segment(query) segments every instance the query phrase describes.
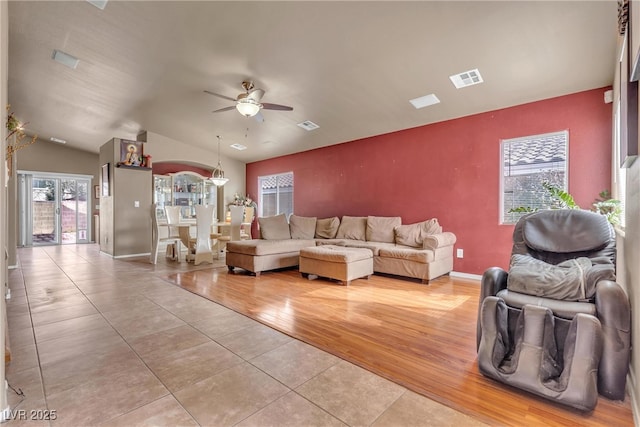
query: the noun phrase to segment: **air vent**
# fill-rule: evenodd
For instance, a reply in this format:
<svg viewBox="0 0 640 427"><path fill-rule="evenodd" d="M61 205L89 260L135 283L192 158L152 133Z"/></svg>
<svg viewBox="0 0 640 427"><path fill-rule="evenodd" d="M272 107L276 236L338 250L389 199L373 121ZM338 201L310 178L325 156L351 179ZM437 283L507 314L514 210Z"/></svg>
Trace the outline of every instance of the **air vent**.
<svg viewBox="0 0 640 427"><path fill-rule="evenodd" d="M75 69L79 63L78 59L68 54L58 50L54 50L52 55L52 59L70 68Z"/></svg>
<svg viewBox="0 0 640 427"><path fill-rule="evenodd" d="M311 131L319 128L319 125L318 125L311 121L308 120L297 124L297 126L298 126L308 131Z"/></svg>
<svg viewBox="0 0 640 427"><path fill-rule="evenodd" d="M449 77L455 87L459 89L465 87L477 84L484 82L483 81L478 69L474 69L459 74L453 75Z"/></svg>
<svg viewBox="0 0 640 427"><path fill-rule="evenodd" d="M108 0L87 0L89 3L102 10L104 10L107 4Z"/></svg>
<svg viewBox="0 0 640 427"><path fill-rule="evenodd" d="M440 101L436 95L434 94L431 94L413 99L409 101L416 109L418 109L433 105L440 103Z"/></svg>
<svg viewBox="0 0 640 427"><path fill-rule="evenodd" d="M247 147L243 145L238 143L233 143L235 144L230 145L230 147L240 151L247 149Z"/></svg>

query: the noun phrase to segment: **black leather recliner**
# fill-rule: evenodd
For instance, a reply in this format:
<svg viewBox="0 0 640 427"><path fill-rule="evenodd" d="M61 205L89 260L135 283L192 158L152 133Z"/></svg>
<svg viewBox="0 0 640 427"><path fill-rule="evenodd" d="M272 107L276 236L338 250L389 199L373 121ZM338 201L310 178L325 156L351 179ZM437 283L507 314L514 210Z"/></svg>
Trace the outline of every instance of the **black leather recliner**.
<svg viewBox="0 0 640 427"><path fill-rule="evenodd" d="M583 210L543 210L520 218L514 229L512 255L509 272L497 267L487 269L482 278L477 327L478 362L481 373L501 381L582 410L594 409L598 394L616 400L623 400L630 355L630 305L627 295L615 281L616 248L614 230L603 215Z"/></svg>

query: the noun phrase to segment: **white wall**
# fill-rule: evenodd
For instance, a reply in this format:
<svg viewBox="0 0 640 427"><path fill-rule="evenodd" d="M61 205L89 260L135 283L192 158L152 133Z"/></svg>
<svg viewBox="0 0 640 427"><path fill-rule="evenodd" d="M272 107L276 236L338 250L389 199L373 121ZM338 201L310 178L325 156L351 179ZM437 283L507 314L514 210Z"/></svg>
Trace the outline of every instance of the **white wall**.
<svg viewBox="0 0 640 427"><path fill-rule="evenodd" d="M4 160L4 153L6 153L6 128L5 126L7 114L4 109L8 102L8 2L4 1L0 1L0 105L3 109L2 120L3 125L0 131L0 150L2 157L0 164L0 231L0 249L4 250L7 246L7 237L8 233L7 218L7 213L6 164ZM5 387L5 352L6 310L5 289L8 278L8 272L4 254L3 252L0 256L0 271L3 277L2 284L0 288L0 361L0 405L0 411L5 411L8 407L7 397Z"/></svg>

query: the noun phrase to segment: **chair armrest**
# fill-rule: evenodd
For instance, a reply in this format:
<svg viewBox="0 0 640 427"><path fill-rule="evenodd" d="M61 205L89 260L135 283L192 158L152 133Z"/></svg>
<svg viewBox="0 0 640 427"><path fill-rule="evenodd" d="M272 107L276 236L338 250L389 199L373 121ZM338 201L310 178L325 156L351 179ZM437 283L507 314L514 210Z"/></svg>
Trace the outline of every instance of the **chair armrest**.
<svg viewBox="0 0 640 427"><path fill-rule="evenodd" d="M477 331L477 350L479 346L482 334L482 331L480 319L480 314L482 305L485 298L490 296L494 296L501 290L507 288L507 281L508 273L503 269L499 267L491 267L485 271L482 277L478 308Z"/></svg>
<svg viewBox="0 0 640 427"><path fill-rule="evenodd" d="M444 232L442 233L434 234L426 236L423 240L423 249L429 249L434 250L443 247L449 246L453 246L456 241L456 237L453 233L449 232Z"/></svg>
<svg viewBox="0 0 640 427"><path fill-rule="evenodd" d="M613 400L623 400L625 396L625 386L629 363L630 354L631 322L631 311L628 297L620 285L615 282L607 280L597 282L595 298L597 315L602 325L604 339L603 352L599 368L598 381L598 387L599 393Z"/></svg>

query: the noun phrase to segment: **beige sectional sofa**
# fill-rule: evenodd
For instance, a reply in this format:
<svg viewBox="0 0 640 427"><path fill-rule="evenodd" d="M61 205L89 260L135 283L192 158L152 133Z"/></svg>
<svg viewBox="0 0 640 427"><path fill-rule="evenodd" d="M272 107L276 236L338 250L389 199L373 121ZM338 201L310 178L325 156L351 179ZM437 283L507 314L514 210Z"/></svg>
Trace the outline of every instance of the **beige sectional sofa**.
<svg viewBox="0 0 640 427"><path fill-rule="evenodd" d="M321 219L291 215L288 222L284 214L271 217L258 218L261 238L257 239L232 242L227 243L226 263L230 272L237 268L242 268L258 275L264 271L299 265L299 255L300 249L312 246L327 244L370 249L373 254L374 272L417 278L426 283L435 278L448 273L453 270L453 248L457 238L452 232L443 232L436 218L418 223L403 225L400 217L381 217L373 216L363 217L343 216L341 221L338 217Z"/></svg>

